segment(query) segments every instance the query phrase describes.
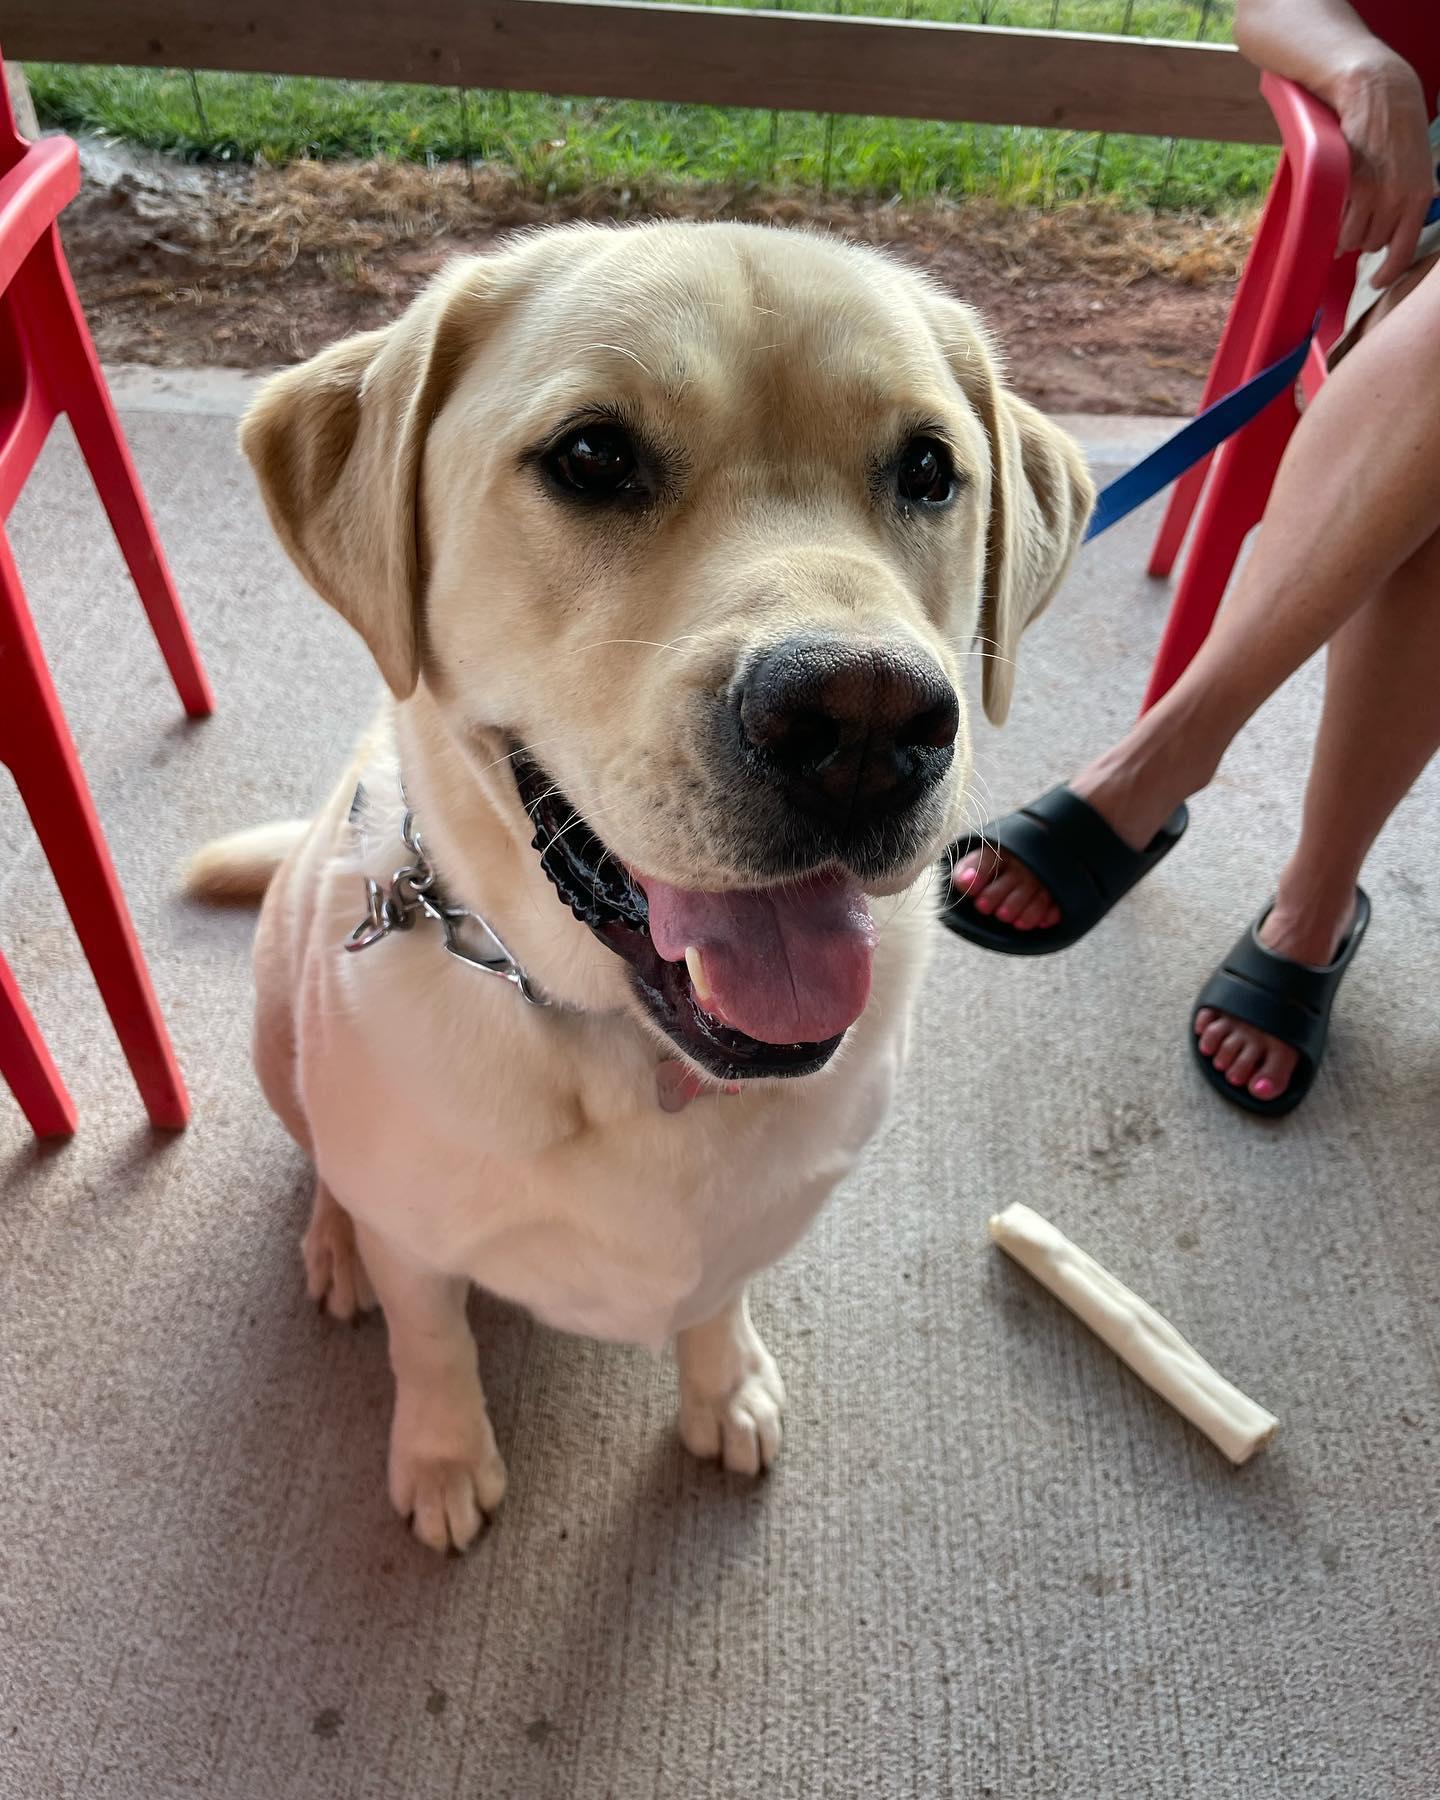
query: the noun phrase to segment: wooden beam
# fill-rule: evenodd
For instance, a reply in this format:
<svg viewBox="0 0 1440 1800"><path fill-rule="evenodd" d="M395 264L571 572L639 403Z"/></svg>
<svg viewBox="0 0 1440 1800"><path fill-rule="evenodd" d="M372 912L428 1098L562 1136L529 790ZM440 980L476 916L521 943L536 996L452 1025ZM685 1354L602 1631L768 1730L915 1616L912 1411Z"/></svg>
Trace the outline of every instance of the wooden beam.
<svg viewBox="0 0 1440 1800"><path fill-rule="evenodd" d="M1049 127L1247 142L1273 142L1277 136L1254 71L1230 46L909 21L604 0L4 0L3 45L7 55L26 60L178 67L376 80L577 95Z"/></svg>
<svg viewBox="0 0 1440 1800"><path fill-rule="evenodd" d="M40 129L23 66L17 62L7 61L5 65L6 84L17 127L22 136L33 141L40 137Z"/></svg>

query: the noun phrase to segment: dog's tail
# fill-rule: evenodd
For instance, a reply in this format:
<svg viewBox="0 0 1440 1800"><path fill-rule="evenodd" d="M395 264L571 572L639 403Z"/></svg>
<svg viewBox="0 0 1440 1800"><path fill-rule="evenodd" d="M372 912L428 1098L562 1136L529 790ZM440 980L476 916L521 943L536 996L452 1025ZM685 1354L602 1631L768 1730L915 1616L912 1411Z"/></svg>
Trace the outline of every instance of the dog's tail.
<svg viewBox="0 0 1440 1800"><path fill-rule="evenodd" d="M193 897L220 902L254 901L260 899L281 864L310 828L308 821L281 821L239 832L207 844L190 859L183 872L184 889Z"/></svg>

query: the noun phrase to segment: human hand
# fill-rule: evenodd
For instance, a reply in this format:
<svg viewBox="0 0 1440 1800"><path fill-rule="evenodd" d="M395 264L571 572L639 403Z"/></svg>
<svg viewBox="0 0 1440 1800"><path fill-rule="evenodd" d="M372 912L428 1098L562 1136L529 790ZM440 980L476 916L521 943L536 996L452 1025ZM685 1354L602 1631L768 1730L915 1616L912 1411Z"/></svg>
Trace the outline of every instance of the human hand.
<svg viewBox="0 0 1440 1800"><path fill-rule="evenodd" d="M1372 284L1384 289L1405 272L1413 258L1418 236L1436 187L1423 90L1413 70L1397 56L1390 55L1337 84L1333 100L1351 155L1351 183L1337 251L1389 251Z"/></svg>

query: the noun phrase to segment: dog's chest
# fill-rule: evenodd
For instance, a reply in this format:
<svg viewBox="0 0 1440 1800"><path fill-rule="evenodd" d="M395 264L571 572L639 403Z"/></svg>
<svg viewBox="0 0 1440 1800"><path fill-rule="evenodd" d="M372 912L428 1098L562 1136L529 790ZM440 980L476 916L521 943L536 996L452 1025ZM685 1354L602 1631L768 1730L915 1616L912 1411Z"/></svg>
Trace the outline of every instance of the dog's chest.
<svg viewBox="0 0 1440 1800"><path fill-rule="evenodd" d="M390 944L366 959L327 959L329 992L313 994L302 1047L306 1104L321 1172L352 1213L428 1266L458 1273L528 1308L548 1324L596 1337L658 1345L677 1330L711 1315L746 1278L775 1260L795 1242L883 1116L893 1080L896 1035L867 1018L864 1040L803 1089L777 1086L700 1097L676 1113L662 1109L655 1074L663 1053L624 1019L576 1021L532 1014L500 983L477 985L463 1010L450 1003L454 971L415 940Z"/></svg>

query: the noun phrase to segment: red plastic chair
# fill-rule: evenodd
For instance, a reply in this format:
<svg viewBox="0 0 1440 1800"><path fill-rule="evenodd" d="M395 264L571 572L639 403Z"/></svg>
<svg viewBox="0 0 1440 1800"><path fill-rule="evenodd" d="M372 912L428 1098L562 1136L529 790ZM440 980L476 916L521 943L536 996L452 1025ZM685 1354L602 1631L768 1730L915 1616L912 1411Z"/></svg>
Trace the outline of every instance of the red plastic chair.
<svg viewBox="0 0 1440 1800"><path fill-rule="evenodd" d="M59 136L31 144L17 131L0 60L0 761L9 767L44 850L149 1114L159 1127L180 1128L188 1117L188 1100L103 834L39 644L3 525L58 414L67 414L188 715L207 716L214 703L101 372L62 251L56 219L80 186L77 147ZM0 1070L37 1135L67 1135L75 1130L76 1112L9 969L0 957Z"/></svg>
<svg viewBox="0 0 1440 1800"><path fill-rule="evenodd" d="M1282 132L1282 157L1205 387L1202 408L1295 348L1319 313L1320 322L1298 386L1311 399L1325 379L1328 354L1341 333L1354 282L1356 256L1334 256L1351 174L1349 152L1333 113L1304 88L1268 73L1260 85ZM1151 576L1168 576L1198 505L1195 531L1142 704L1145 711L1179 678L1210 630L1246 535L1261 519L1283 453L1300 414L1299 399L1293 389L1278 397L1249 425L1176 483L1147 567ZM1440 28L1431 5L1408 0L1359 0L1356 9L1375 33L1405 57L1420 76L1433 118L1440 79Z"/></svg>

